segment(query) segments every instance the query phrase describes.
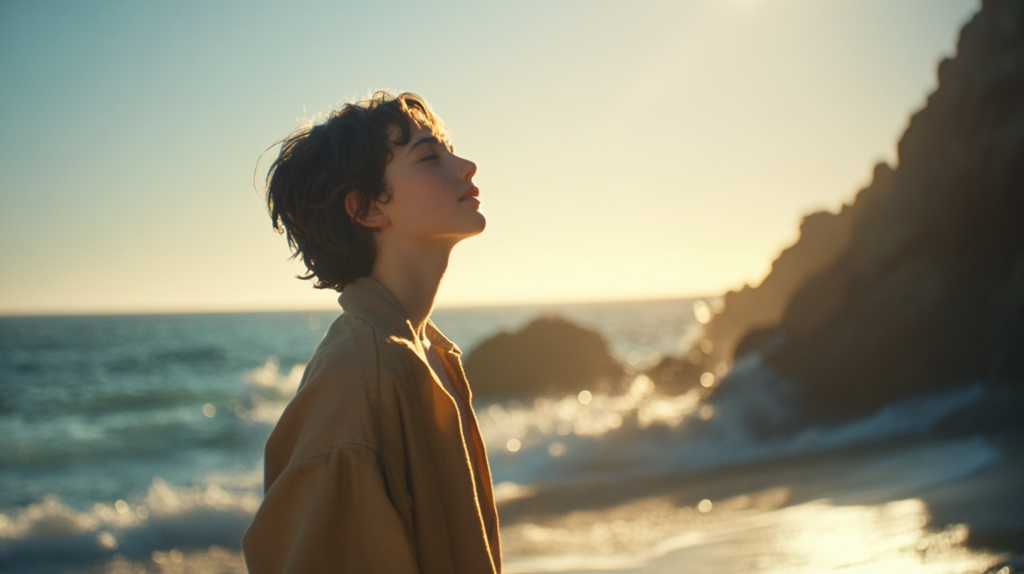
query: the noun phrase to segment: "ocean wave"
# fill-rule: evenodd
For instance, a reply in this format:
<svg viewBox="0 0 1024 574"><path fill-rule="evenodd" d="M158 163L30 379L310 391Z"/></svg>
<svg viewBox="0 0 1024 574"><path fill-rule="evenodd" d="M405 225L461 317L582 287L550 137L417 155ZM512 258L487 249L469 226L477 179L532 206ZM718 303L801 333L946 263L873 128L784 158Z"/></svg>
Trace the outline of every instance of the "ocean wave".
<svg viewBox="0 0 1024 574"><path fill-rule="evenodd" d="M239 427L240 421L232 414L212 420L216 408L210 403L198 403L140 412L127 412L105 417L88 417L75 414L54 416L47 425L40 425L15 414L0 422L0 431L10 440L0 443L0 465L16 465L23 470L63 467L73 464L123 460L127 458L165 457L170 449L176 452L192 449L246 450L262 439Z"/></svg>
<svg viewBox="0 0 1024 574"><path fill-rule="evenodd" d="M148 559L157 562L196 549L209 554L211 545L221 548L237 548L240 538L260 503L259 488L262 482L262 470L239 474L215 474L198 481L191 487L175 486L155 477L145 495L135 500L120 499L110 503L96 503L86 510L77 510L61 503L58 495L49 495L39 502L0 516L0 566L7 571L34 571L40 568L82 567L120 557L131 560Z"/></svg>
<svg viewBox="0 0 1024 574"><path fill-rule="evenodd" d="M275 424L298 388L307 365L301 363L293 365L287 373L281 372L279 359L271 355L263 365L247 372L244 376L246 387L245 402L237 412L240 417L260 423L271 425Z"/></svg>
<svg viewBox="0 0 1024 574"><path fill-rule="evenodd" d="M482 406L478 412L481 430L488 448L495 480L524 484L573 481L582 478L611 477L668 472L693 472L729 465L838 449L926 433L947 415L985 396L982 384L891 404L867 417L835 426L794 427L796 414L786 392L785 382L755 359L739 363L728 376L728 391L707 398L704 391L693 390L678 396L661 394L646 375L633 378L625 394L615 396L585 392L559 399L539 398L529 404L513 401Z"/></svg>
<svg viewBox="0 0 1024 574"><path fill-rule="evenodd" d="M200 346L198 347L186 347L170 349L156 349L145 355L124 355L109 360L104 363L104 368L110 372L126 374L147 373L157 373L162 372L174 365L186 365L192 368L225 362L228 356L227 351L219 346Z"/></svg>
<svg viewBox="0 0 1024 574"><path fill-rule="evenodd" d="M270 356L262 366L243 372L241 387L230 393L207 388L201 384L96 386L83 396L47 391L54 396L35 397L32 403L47 404L47 409L23 407L0 418L0 433L9 439L0 443L0 468L16 465L25 469L144 457L160 457L168 452L167 436L175 437L174 450L203 449L249 449L255 443L261 443L269 429L277 420L297 388L306 366L298 363L282 373L277 357ZM253 423L259 428L246 428Z"/></svg>

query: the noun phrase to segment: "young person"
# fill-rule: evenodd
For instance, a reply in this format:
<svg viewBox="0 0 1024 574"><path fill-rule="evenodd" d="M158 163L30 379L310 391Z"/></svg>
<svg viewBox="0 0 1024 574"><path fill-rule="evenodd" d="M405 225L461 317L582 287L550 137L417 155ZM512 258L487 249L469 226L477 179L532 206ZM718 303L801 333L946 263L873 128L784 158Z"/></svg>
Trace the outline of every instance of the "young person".
<svg viewBox="0 0 1024 574"><path fill-rule="evenodd" d="M417 95L379 92L366 100L346 105L321 124L289 135L268 175L267 199L275 229L284 233L296 256L301 256L317 288L339 290L343 315L332 325L311 358L297 392L268 439L265 451L265 498L243 538L243 551L250 572L497 573L501 570L498 525L488 464L457 349L428 318L452 248L461 240L480 233L486 227L473 179L477 165L454 154L444 124Z"/></svg>

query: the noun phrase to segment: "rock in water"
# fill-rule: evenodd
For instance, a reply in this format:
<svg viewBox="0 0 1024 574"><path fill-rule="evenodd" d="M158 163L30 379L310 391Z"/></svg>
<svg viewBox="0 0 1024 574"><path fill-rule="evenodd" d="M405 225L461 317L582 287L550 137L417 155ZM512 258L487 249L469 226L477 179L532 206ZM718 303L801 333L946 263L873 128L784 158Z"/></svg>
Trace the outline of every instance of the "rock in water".
<svg viewBox="0 0 1024 574"><path fill-rule="evenodd" d="M810 422L835 422L867 414L895 400L978 381L1024 383L1024 2L1017 0L984 0L982 10L962 29L956 57L939 64L939 87L928 99L927 106L913 117L898 147L899 163L884 194L865 206L851 230L848 244L831 265L802 284L787 305L772 340L782 343L760 349L768 362L797 385L797 395Z"/></svg>
<svg viewBox="0 0 1024 574"><path fill-rule="evenodd" d="M524 329L512 334L503 332L483 342L471 352L465 362L466 373L476 397L511 396L562 395L588 389L593 391L609 389L620 380L624 373L621 365L609 354L607 346L601 335L559 318L539 318L528 324Z"/></svg>

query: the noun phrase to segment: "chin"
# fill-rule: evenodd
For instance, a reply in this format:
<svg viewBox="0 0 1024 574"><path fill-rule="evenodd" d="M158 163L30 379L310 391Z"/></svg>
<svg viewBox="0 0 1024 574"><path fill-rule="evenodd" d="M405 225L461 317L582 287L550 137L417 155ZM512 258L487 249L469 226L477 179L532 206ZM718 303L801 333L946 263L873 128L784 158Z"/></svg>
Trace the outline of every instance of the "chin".
<svg viewBox="0 0 1024 574"><path fill-rule="evenodd" d="M480 234L485 230L487 222L485 217L483 213L477 211L478 221L478 225L476 228L474 235Z"/></svg>
<svg viewBox="0 0 1024 574"><path fill-rule="evenodd" d="M469 237L477 235L483 232L486 226L486 218L483 213L476 211L469 217L467 219L464 230L464 237Z"/></svg>

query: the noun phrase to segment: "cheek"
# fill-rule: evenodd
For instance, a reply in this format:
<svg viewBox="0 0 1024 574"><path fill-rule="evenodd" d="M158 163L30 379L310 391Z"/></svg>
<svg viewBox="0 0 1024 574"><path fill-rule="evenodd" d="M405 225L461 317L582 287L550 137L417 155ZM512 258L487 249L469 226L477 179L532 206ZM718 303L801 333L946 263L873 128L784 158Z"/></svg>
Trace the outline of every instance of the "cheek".
<svg viewBox="0 0 1024 574"><path fill-rule="evenodd" d="M458 210L457 201L448 188L438 182L422 179L415 181L416 185L401 185L406 182L395 181L393 203L390 213L392 221L399 226L412 231L418 230L429 231L448 222Z"/></svg>

